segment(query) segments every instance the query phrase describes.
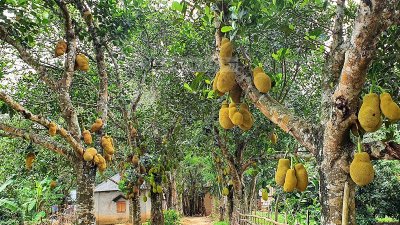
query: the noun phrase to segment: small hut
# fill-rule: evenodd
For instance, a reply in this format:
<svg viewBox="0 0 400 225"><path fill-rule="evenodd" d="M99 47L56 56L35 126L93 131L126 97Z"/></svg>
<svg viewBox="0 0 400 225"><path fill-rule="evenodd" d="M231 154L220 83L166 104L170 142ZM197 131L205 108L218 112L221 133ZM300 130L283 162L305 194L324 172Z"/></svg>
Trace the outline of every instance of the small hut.
<svg viewBox="0 0 400 225"><path fill-rule="evenodd" d="M118 188L118 183L120 180L120 175L116 174L108 180L96 186L94 192L94 209L96 220L98 225L119 224L125 223L129 224L130 219L130 215L129 211L130 207L130 202L125 196ZM140 188L140 202L141 218L143 222L150 218L151 214L151 205L150 198L148 198L147 202L143 202L143 196L148 194L149 190L144 183Z"/></svg>

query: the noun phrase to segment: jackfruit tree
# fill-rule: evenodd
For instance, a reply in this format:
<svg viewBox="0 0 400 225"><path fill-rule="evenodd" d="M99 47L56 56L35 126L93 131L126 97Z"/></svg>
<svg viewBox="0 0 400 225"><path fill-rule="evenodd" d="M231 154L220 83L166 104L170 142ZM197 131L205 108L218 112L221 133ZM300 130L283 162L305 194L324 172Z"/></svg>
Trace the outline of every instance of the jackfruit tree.
<svg viewBox="0 0 400 225"><path fill-rule="evenodd" d="M94 224L95 220L93 212L93 190L95 183L96 170L103 172L106 168L106 161L103 157L105 147L109 147L112 145L100 146L100 139L107 124L108 112L108 78L105 57L104 39L98 34L99 30L98 24L84 18L84 11L91 11L86 1L77 1L70 3L63 1L52 1L47 4L37 4L35 10L46 12L47 19L31 21L31 17L24 11L20 11L19 6L26 10L29 6L27 2L15 2L6 4L10 17L0 20L0 38L3 42L2 47L8 48L14 60L19 62L15 65L30 70L33 74L33 79L24 81L46 94L49 98L50 104L45 103L42 108L30 104L29 98L33 101L35 92L31 92L27 99L21 99L11 90L15 88L12 83L1 86L0 99L10 110L19 114L19 119L30 125L26 129L13 125L11 121L1 120L0 127L3 136L23 139L63 156L65 160L69 161L77 177L77 216L76 224ZM78 92L74 84L92 71L97 71L91 75L97 77L98 82L91 87L92 91L85 97L94 97L89 101L96 102L97 107L88 107L87 109L92 116L84 118L80 107L74 98ZM58 40L39 32L45 24L57 29L56 35ZM87 133L82 138L82 131L89 128L97 117L96 126L91 132L94 143L88 140ZM27 158L27 167L34 169L37 158L31 152ZM35 43L41 42L50 45L56 57L43 48L39 49ZM83 32L88 33L87 37L89 41L80 41ZM82 51L87 51L95 57L90 59ZM50 19L48 10L53 10ZM50 107L49 111L43 109ZM84 42L88 46L83 46Z"/></svg>
<svg viewBox="0 0 400 225"><path fill-rule="evenodd" d="M367 73L375 72L367 70L373 67L373 58L380 50L379 38L383 35L398 29L398 1L362 1L358 4L352 3L347 4L344 0L332 5L315 5L310 7L323 9L329 7L336 13L333 22L325 21L331 37L323 68L317 76L321 81L320 109L317 120L306 118L302 115L294 112L279 102L282 93L275 97L273 93L268 92L269 84L263 89L259 87L260 81L256 80L261 71L257 69L253 82L252 71L255 66L264 65L275 71L276 64L266 65L259 57L253 40L260 40L265 33L252 34L257 28L257 21L268 23L264 20L255 17L251 14L260 8L266 12L268 8L256 3L240 5L233 3L217 2L215 21L215 33L217 48L222 49L223 45L222 41L227 37L236 45L242 45L233 48L234 54L226 66L234 72L236 81L244 92L265 117L278 126L281 130L295 138L302 146L314 155L319 166L320 188L320 202L322 207L321 224L356 224L355 193L356 182L362 185L368 184L373 176L369 159L395 159L399 161L400 145L394 141L393 137L383 141L377 140L367 142L350 135L350 127L358 121L363 129L367 132L374 132L380 128L383 120L380 111L386 108L379 105L379 94L367 94L360 109L359 104L363 89L371 81L367 80ZM288 169L286 175L290 182L285 181L283 189L291 192L296 186L296 178L294 170ZM295 27L299 25L296 21L291 21L283 33L287 36L295 32ZM282 62L289 49L271 54L275 61ZM271 7L284 8L288 5L297 6L296 2L274 3L266 4ZM376 89L379 79L385 75L376 73L371 80L372 84L370 89ZM384 115L388 118L384 122L388 129L398 126L390 119L392 115ZM352 164L353 153L357 150L357 142L362 142L361 146L363 153L357 153ZM392 107L393 113L397 108L391 99L387 98L387 107ZM355 15L351 18L346 18L345 10L353 10ZM234 9L249 13L241 18L237 18L237 13ZM345 185L349 187L349 197L343 197ZM353 168L358 171L364 170L365 175L359 173L352 175ZM295 46L299 53L303 51L302 46ZM268 40L264 40L270 45L276 45ZM274 76L275 85L279 77ZM295 69L293 73L298 74L299 69ZM304 69L301 73L308 73ZM351 25L351 29L345 28ZM286 69L284 63L282 69Z"/></svg>

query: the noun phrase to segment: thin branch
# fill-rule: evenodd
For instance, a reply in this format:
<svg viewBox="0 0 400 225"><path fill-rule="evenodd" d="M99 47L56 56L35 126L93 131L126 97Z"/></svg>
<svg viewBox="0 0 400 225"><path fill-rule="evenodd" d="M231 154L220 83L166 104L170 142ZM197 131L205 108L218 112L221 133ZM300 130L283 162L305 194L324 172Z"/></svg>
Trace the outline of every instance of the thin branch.
<svg viewBox="0 0 400 225"><path fill-rule="evenodd" d="M30 133L24 130L7 125L3 123L0 123L0 130L4 131L4 133L0 133L0 136L6 137L17 138L21 138L30 141L61 155L66 156L69 158L72 158L69 151L64 147L59 145L58 143L52 140L47 139L49 138L42 137L36 134Z"/></svg>
<svg viewBox="0 0 400 225"><path fill-rule="evenodd" d="M19 113L26 119L30 120L39 124L47 128L49 128L50 121L49 121L43 117L32 113L17 102L13 100L10 96L5 93L1 91L0 92L0 99L12 108ZM71 146L79 155L83 155L84 150L82 146L78 142L68 131L63 128L59 126L57 128L57 133L61 135Z"/></svg>

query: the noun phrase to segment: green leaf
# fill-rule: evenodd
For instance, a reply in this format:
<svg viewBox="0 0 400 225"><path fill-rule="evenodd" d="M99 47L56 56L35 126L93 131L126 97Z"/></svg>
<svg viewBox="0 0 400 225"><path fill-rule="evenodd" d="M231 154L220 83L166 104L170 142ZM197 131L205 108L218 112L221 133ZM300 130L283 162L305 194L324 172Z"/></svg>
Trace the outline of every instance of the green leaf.
<svg viewBox="0 0 400 225"><path fill-rule="evenodd" d="M4 192L2 191L5 190L6 187L11 184L14 180L10 179L8 180L0 186L0 192Z"/></svg>
<svg viewBox="0 0 400 225"><path fill-rule="evenodd" d="M175 1L172 3L171 9L172 7L172 10L176 10L177 11L182 12L183 8L183 4L182 6L179 2Z"/></svg>
<svg viewBox="0 0 400 225"><path fill-rule="evenodd" d="M193 91L193 90L188 83L185 83L184 86L185 89L192 93Z"/></svg>
<svg viewBox="0 0 400 225"><path fill-rule="evenodd" d="M46 216L46 213L44 211L40 211L42 212L37 213L34 218L33 220L35 221L35 222L40 220Z"/></svg>
<svg viewBox="0 0 400 225"><path fill-rule="evenodd" d="M221 28L221 32L225 33L230 31L234 29L233 28L232 26L225 26Z"/></svg>
<svg viewBox="0 0 400 225"><path fill-rule="evenodd" d="M10 210L10 211L17 212L19 207L18 207L17 203L14 202L7 199L0 199L0 208L4 207Z"/></svg>

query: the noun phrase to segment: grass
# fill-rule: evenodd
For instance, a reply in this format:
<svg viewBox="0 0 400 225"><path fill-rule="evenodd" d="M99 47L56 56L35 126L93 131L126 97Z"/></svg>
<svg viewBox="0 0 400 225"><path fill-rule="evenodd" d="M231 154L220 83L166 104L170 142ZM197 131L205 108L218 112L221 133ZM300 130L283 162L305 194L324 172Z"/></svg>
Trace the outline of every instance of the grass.
<svg viewBox="0 0 400 225"><path fill-rule="evenodd" d="M389 217L385 216L387 217L381 218L377 218L377 222L380 223L386 223L395 222L399 222L399 220Z"/></svg>
<svg viewBox="0 0 400 225"><path fill-rule="evenodd" d="M229 225L229 223L225 221L221 221L217 222L214 222L213 225Z"/></svg>

